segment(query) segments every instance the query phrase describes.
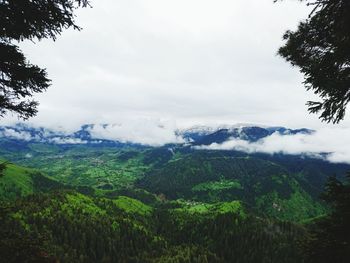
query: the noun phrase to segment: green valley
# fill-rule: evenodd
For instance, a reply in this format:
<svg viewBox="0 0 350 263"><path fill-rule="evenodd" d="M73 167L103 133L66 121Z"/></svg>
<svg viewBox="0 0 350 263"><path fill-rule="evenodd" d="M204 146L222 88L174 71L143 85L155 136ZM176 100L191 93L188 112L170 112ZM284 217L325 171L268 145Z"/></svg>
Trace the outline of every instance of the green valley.
<svg viewBox="0 0 350 263"><path fill-rule="evenodd" d="M0 149L0 157L14 163L7 164L0 181L0 186L2 237L0 252L8 262L33 262L26 259L32 258L41 262L122 262L243 262L264 262L268 263L303 262L302 244L308 237L308 224L329 213L329 207L318 198L327 175L319 171L321 161L314 159L248 154L242 152L194 150L189 147L170 145L159 147L144 147L128 145L121 147L109 147L94 145L59 145L40 143L29 143L24 147L9 147ZM348 166L327 163L326 170L343 175ZM313 182L318 175L319 186ZM20 253L16 247L24 247Z"/></svg>

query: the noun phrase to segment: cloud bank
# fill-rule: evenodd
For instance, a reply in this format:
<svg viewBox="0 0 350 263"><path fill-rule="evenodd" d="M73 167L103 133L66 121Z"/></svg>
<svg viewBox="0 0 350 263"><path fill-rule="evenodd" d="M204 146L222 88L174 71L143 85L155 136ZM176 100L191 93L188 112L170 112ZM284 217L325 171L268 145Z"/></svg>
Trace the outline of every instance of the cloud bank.
<svg viewBox="0 0 350 263"><path fill-rule="evenodd" d="M68 138L70 137L65 138L57 137L53 137L55 138L51 138L47 141L50 143L57 144L85 144L88 142L83 140L82 140L79 138Z"/></svg>
<svg viewBox="0 0 350 263"><path fill-rule="evenodd" d="M58 144L84 144L88 142L78 138L72 138L70 133L63 133L62 131L58 130L59 131L47 129L41 127L35 130L35 126L18 126L15 128L8 127L0 129L0 138L8 138L8 139L24 141L28 142L33 141L38 142ZM22 129L33 129L32 133L28 131Z"/></svg>
<svg viewBox="0 0 350 263"><path fill-rule="evenodd" d="M0 137L2 137L19 140L29 141L34 139L34 138L29 132L23 131L17 131L14 129L8 128L6 128L0 131Z"/></svg>
<svg viewBox="0 0 350 263"><path fill-rule="evenodd" d="M296 155L303 154L320 158L324 158L328 161L335 163L346 163L350 164L350 128L324 128L318 130L312 134L308 134L282 135L278 133L273 134L256 142L251 143L245 140L237 139L233 138L221 144L214 143L207 146L196 146L195 149L224 150L234 150L243 151L249 153L264 153L273 154L278 153Z"/></svg>
<svg viewBox="0 0 350 263"><path fill-rule="evenodd" d="M180 144L189 142L184 139L183 130L178 127L174 121L167 120L144 118L135 118L122 121L115 124L101 124L89 125L81 127L72 131L61 128L57 129L51 127L47 128L31 126L20 124L14 126L0 127L0 137L18 140L58 144L75 144L100 143L104 140L153 146L161 146L170 143ZM236 150L251 153L264 153L273 154L278 153L296 155L305 155L325 159L328 161L336 163L350 163L350 128L332 127L317 129L317 130L310 134L301 133L293 134L281 134L277 132L255 142L249 142L245 137L237 138L231 138L223 143L219 144L215 143L208 145L195 146L194 149L219 150ZM204 126L188 129L185 131L199 132L204 131L204 134L213 132L217 129Z"/></svg>
<svg viewBox="0 0 350 263"><path fill-rule="evenodd" d="M146 118L126 118L115 124L97 124L85 125L74 129L54 126L49 127L45 126L27 125L28 124L18 123L10 126L2 127L0 125L0 137L18 140L58 144L75 144L100 143L104 140L121 142L122 143L130 143L153 146L159 146L170 143L181 143L185 142L183 138L177 134L177 127L175 122L166 120ZM84 132L89 133L84 136Z"/></svg>
<svg viewBox="0 0 350 263"><path fill-rule="evenodd" d="M129 142L136 143L144 145L159 146L169 143L180 143L184 142L183 137L177 136L175 131L176 129L175 123L169 121L145 120L135 120L133 121L129 121L122 124L95 125L88 129L92 138L99 139L103 139L124 142Z"/></svg>

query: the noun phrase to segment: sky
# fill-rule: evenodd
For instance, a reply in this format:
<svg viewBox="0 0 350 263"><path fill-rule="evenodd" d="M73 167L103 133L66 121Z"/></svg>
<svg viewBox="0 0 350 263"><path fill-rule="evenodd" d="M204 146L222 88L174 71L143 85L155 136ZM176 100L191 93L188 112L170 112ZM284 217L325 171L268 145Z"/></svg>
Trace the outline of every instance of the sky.
<svg viewBox="0 0 350 263"><path fill-rule="evenodd" d="M24 42L20 45L30 62L47 69L52 85L48 91L35 97L40 103L38 115L30 120L30 124L75 129L84 123L105 123L123 125L131 130L152 126L159 127L165 124L172 129L200 125L247 123L295 128L305 127L316 129L350 129L350 118L335 126L323 123L314 115L308 114L305 101L318 99L312 93L305 90L302 75L276 54L279 47L283 44L282 35L288 29L296 29L298 22L306 18L310 10L297 0L288 0L274 4L272 0L176 0L127 0L94 0L91 7L76 11L76 21L83 31L66 30L56 41ZM14 116L9 116L1 121L7 123L17 121Z"/></svg>

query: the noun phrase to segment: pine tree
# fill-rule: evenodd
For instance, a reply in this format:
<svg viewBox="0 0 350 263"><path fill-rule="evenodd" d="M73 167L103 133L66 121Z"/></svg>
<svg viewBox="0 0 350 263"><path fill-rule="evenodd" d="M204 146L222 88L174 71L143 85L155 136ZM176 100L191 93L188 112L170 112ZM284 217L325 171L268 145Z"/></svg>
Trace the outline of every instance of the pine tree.
<svg viewBox="0 0 350 263"><path fill-rule="evenodd" d="M46 38L50 38L54 40L65 29L72 27L80 31L80 28L75 24L73 10L79 7L84 7L89 4L88 0L43 0L39 1L25 0L6 0L0 2L0 89L0 117L3 117L6 113L11 112L17 114L19 118L26 119L33 116L37 113L38 102L30 98L35 94L43 92L50 86L50 80L48 79L46 70L29 63L17 45L17 43L26 40L40 40Z"/></svg>
<svg viewBox="0 0 350 263"><path fill-rule="evenodd" d="M306 243L306 247L308 262L327 263L325 262L344 263L349 262L350 254L350 173L346 183L341 182L335 177L331 177L328 181L323 197L325 201L326 201L331 205L332 211L329 215L317 222L312 232L311 239Z"/></svg>

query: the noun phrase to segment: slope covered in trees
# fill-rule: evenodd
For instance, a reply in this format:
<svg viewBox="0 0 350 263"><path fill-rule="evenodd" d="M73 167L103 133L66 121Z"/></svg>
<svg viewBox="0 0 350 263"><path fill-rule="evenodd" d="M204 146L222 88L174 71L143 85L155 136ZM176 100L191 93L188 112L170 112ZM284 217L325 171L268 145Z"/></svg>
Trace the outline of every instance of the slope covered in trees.
<svg viewBox="0 0 350 263"><path fill-rule="evenodd" d="M185 155L178 159L171 161L159 168L154 169L147 173L143 178L138 181L138 185L153 193L165 195L166 198L173 199L181 198L192 200L212 203L213 202L234 200L235 199L241 200L249 207L259 213L266 214L282 219L294 220L295 221L317 216L326 212L319 199L312 194L313 185L300 173L294 173L279 164L256 157L237 155L224 154L219 152L215 153L196 152L189 155Z"/></svg>
<svg viewBox="0 0 350 263"><path fill-rule="evenodd" d="M328 207L319 197L327 174L336 173L342 176L349 167L327 163L321 160L296 156L251 154L233 151L197 151L185 146L169 145L157 148L128 146L122 147L109 147L94 145L59 145L43 143L28 143L24 146L13 141L1 141L10 147L0 149L1 157L33 167L26 168L9 163L0 179L1 221L1 248L0 253L7 262L54 262L58 260L62 262L307 262L309 243L318 227L316 223L330 211Z"/></svg>
<svg viewBox="0 0 350 263"><path fill-rule="evenodd" d="M189 208L189 204L180 204L162 203L142 214L120 204L120 202L102 198L94 198L70 191L60 191L47 194L39 194L18 200L15 205L9 207L1 213L2 226L1 256L9 262L19 262L20 258L39 257L45 255L46 259L54 258L64 262L258 262L300 262L300 252L297 246L297 242L304 234L304 229L291 223L258 218L245 213L238 203L225 204L200 212ZM37 240L36 248L19 251L16 246L25 240ZM132 199L128 199L128 203L132 203L136 206L147 206L139 201ZM19 240L18 233L25 238Z"/></svg>
<svg viewBox="0 0 350 263"><path fill-rule="evenodd" d="M38 169L57 181L85 193L94 193L98 195L112 198L121 195L137 198L147 203L154 204L156 197L151 194L161 195L167 199L176 199L181 198L194 201L208 203L237 200L243 201L248 208L254 210L258 213L283 219L296 220L303 220L324 214L326 210L319 197L328 175L333 174L344 175L349 166L341 164L332 164L321 160L296 156L254 154L232 151L214 151L194 150L188 147L170 145L162 147L137 147L128 145L123 147L109 147L94 145L60 145L44 143L27 143L20 146L14 141L0 140L7 148L0 149L0 156L23 165Z"/></svg>

